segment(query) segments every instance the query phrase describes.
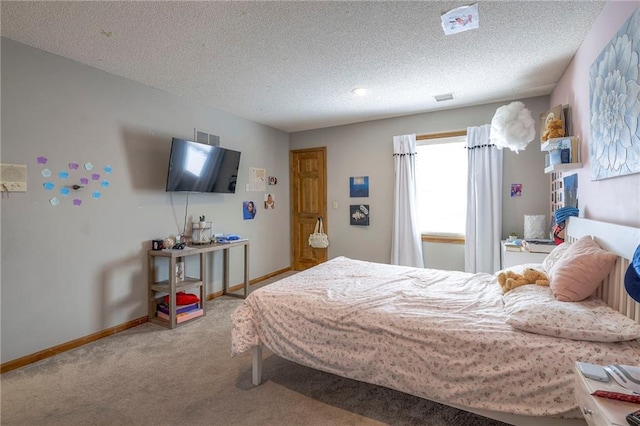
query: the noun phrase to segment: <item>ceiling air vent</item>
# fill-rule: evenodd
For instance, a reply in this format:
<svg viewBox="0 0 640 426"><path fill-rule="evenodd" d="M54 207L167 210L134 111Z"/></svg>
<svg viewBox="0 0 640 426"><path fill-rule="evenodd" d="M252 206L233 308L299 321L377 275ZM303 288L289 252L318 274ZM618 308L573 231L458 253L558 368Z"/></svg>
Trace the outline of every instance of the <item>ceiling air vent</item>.
<svg viewBox="0 0 640 426"><path fill-rule="evenodd" d="M195 130L195 141L198 142L215 146L220 146L220 137L216 135L208 134L204 132L198 131L197 129L193 129Z"/></svg>
<svg viewBox="0 0 640 426"><path fill-rule="evenodd" d="M454 98L454 97L453 93L449 93L447 94L437 95L433 98L437 101L435 102L440 102L444 101L453 100Z"/></svg>

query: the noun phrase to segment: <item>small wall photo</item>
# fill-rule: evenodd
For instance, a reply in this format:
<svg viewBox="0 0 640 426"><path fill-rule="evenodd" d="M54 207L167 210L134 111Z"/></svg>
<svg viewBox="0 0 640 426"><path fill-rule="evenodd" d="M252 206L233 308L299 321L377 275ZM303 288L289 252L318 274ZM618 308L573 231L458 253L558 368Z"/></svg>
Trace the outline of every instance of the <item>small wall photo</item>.
<svg viewBox="0 0 640 426"><path fill-rule="evenodd" d="M257 212L256 209L255 202L250 200L248 201L243 201L243 219L246 220L253 220Z"/></svg>
<svg viewBox="0 0 640 426"><path fill-rule="evenodd" d="M369 214L370 212L369 205L350 205L350 225L369 226Z"/></svg>
<svg viewBox="0 0 640 426"><path fill-rule="evenodd" d="M264 206L265 210L275 209L275 197L273 194L269 193L270 194L265 194L264 199Z"/></svg>
<svg viewBox="0 0 640 426"><path fill-rule="evenodd" d="M358 177L350 177L350 197L369 197L369 176L360 176Z"/></svg>

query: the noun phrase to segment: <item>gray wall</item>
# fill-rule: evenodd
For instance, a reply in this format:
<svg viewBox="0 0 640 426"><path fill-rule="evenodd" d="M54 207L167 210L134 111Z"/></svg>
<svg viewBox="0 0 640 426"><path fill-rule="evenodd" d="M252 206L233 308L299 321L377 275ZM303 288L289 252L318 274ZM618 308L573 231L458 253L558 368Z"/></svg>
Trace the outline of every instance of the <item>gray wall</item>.
<svg viewBox="0 0 640 426"><path fill-rule="evenodd" d="M2 162L28 165L28 192L12 193L1 202L2 283L1 318L2 346L1 357L4 362L83 337L146 315L147 286L146 253L151 239L177 234L184 224L186 195L166 193L164 189L171 137L193 138L194 128L221 136L222 146L243 152L236 195L194 194L189 196L188 214L189 220L205 213L216 231L240 234L251 239L251 278L259 277L290 266L288 134L77 63L3 38L2 43ZM55 173L68 167L69 162L83 163L90 161L99 169L108 164L114 169L99 201L80 191L66 198L43 188L44 179L36 159L39 155L48 157L47 167ZM269 175L278 177L278 186L266 188L276 196L277 209L267 212L260 209L254 221L242 220L242 201L252 199L262 206L263 193L245 192L250 167L266 168ZM221 255L219 251L208 265L210 282L207 293L221 290ZM242 281L241 250L232 253L231 285ZM83 199L82 207L74 207L68 199L77 195ZM55 195L64 202L54 207L48 201ZM197 269L197 263L187 262L187 270Z"/></svg>
<svg viewBox="0 0 640 426"><path fill-rule="evenodd" d="M291 149L326 146L328 159L328 213L327 224L330 241L329 258L342 255L377 262L389 262L390 256L393 192L393 173L392 142L393 136L412 133L425 134L459 130L474 126L490 123L497 108L509 102L504 102L437 112L420 114L295 133L290 135ZM535 139L526 149L518 154L506 150L504 155L503 222L502 234L504 238L512 231L523 234L523 214L545 214L549 217L549 176L544 174L544 153L540 151L537 134ZM439 259L427 258L426 253L434 253L433 246L425 249L425 261L428 267L451 269L464 264L464 259L451 260L449 255L464 254L459 245L446 251L447 255ZM349 204L370 203L370 227L349 226ZM369 176L370 191L369 198L349 198L349 176ZM540 114L549 108L549 98L545 96L522 100L536 121ZM523 195L519 198L510 198L510 183L523 183ZM331 208L334 201L339 205L337 209Z"/></svg>
<svg viewBox="0 0 640 426"><path fill-rule="evenodd" d="M407 133L423 134L461 129L490 122L498 104L389 119L292 134L281 132L137 83L2 38L2 162L28 165L28 192L12 194L1 201L2 285L2 363L86 336L146 315L146 253L151 239L175 235L182 229L187 201L185 195L165 193L164 189L171 136L192 138L194 128L221 136L222 146L243 152L236 195L196 194L189 195L188 222L202 214L214 222L215 232L235 232L251 239L251 278L258 277L290 266L288 150L320 146L328 147L329 257L341 255L381 262L389 261L393 189L392 136ZM503 237L513 230L522 233L523 214L548 213L548 177L542 173L544 157L534 144L518 155L505 151L505 173ZM98 167L113 166L110 183L99 200L92 200L89 193L78 193L84 205L73 208L69 199L44 189L38 155L49 158L46 167L56 173L72 162L92 162ZM267 175L278 177L278 185L266 189L275 194L277 209L267 212L261 209L253 222L242 220L241 201L253 199L260 207L263 193L245 193L249 167L267 168ZM426 266L455 269L464 262L456 256L462 246L457 245L446 251L427 246ZM349 226L348 205L362 202L371 204L371 227ZM361 175L370 176L370 198L349 199L348 178ZM219 252L208 265L208 294L221 290L221 256ZM547 96L524 101L535 117L549 106ZM240 283L242 274L240 253L232 253L231 284ZM523 183L523 198L509 199L509 183ZM56 207L48 202L54 195L63 201ZM190 259L186 270L196 271L198 264Z"/></svg>

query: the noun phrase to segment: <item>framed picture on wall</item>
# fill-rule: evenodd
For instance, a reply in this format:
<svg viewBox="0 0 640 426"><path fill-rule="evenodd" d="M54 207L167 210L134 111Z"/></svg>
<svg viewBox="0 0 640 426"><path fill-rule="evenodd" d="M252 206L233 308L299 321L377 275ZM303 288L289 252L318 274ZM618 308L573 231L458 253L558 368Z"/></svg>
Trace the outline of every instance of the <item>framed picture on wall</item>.
<svg viewBox="0 0 640 426"><path fill-rule="evenodd" d="M516 183L512 183L511 186L510 196L513 197L521 197L522 195L522 184Z"/></svg>
<svg viewBox="0 0 640 426"><path fill-rule="evenodd" d="M350 205L350 225L365 226L369 226L369 222L370 206L368 205Z"/></svg>
<svg viewBox="0 0 640 426"><path fill-rule="evenodd" d="M563 177L564 185L564 202L566 207L573 207L578 208L578 200L577 196L578 184L578 177L577 173L572 175L566 176Z"/></svg>
<svg viewBox="0 0 640 426"><path fill-rule="evenodd" d="M350 197L369 197L369 176L359 176L357 177L350 177Z"/></svg>
<svg viewBox="0 0 640 426"><path fill-rule="evenodd" d="M640 22L640 8L637 8L599 55L590 68L590 112L591 136L589 149L592 181L640 172L640 126L638 126L638 115L640 111L640 98L638 94L640 87L640 66L638 58L640 54L640 33L638 29Z"/></svg>

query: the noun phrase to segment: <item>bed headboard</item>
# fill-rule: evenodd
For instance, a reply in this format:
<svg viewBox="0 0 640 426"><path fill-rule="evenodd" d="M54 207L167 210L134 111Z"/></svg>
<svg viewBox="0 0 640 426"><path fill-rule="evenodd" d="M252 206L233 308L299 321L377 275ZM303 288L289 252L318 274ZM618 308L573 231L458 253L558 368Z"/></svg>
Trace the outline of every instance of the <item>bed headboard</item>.
<svg viewBox="0 0 640 426"><path fill-rule="evenodd" d="M640 228L624 226L575 217L569 217L566 229L567 241L572 242L586 235L592 236L603 249L617 254L618 258L614 267L598 289L596 295L613 308L640 324L640 304L629 296L624 287L624 276L631 259L640 242Z"/></svg>

